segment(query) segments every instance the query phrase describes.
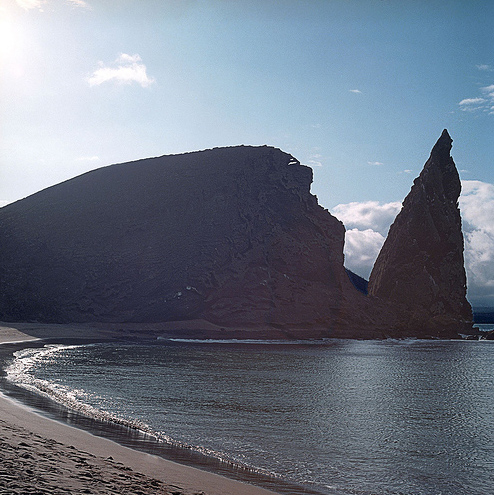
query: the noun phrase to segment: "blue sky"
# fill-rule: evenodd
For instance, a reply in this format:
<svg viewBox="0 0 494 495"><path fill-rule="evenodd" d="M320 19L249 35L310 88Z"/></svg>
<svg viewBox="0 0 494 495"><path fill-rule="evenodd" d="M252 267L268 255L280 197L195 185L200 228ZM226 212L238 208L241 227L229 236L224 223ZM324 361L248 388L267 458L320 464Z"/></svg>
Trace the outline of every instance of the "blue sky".
<svg viewBox="0 0 494 495"><path fill-rule="evenodd" d="M373 262L369 241L375 250L384 237L397 205L405 197L444 127L448 129L454 141L452 152L470 198L467 202L466 242L473 258L467 268L472 286L494 301L494 237L494 210L485 210L494 204L494 137L494 1L329 0L321 1L193 0L0 0L0 206L93 168L146 157L237 144L272 145L291 153L314 170L313 190L322 205L341 216L349 230L354 230L354 252L348 253L351 243L347 241L347 262L364 276ZM370 212L377 224L365 224Z"/></svg>

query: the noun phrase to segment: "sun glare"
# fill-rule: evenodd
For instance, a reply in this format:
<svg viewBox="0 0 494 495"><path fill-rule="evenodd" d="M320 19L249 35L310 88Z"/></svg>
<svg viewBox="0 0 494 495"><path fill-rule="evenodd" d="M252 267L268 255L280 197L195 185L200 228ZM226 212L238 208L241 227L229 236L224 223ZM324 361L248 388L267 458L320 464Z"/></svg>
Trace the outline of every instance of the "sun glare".
<svg viewBox="0 0 494 495"><path fill-rule="evenodd" d="M19 30L16 27L13 21L7 18L0 18L0 54L2 58L7 57L14 54L19 48L21 39Z"/></svg>
<svg viewBox="0 0 494 495"><path fill-rule="evenodd" d="M0 19L0 49L2 53L7 52L11 48L14 43L14 37L12 23L5 19Z"/></svg>
<svg viewBox="0 0 494 495"><path fill-rule="evenodd" d="M12 20L6 17L0 18L0 66L3 72L17 77L22 74L21 62L22 36L20 27Z"/></svg>

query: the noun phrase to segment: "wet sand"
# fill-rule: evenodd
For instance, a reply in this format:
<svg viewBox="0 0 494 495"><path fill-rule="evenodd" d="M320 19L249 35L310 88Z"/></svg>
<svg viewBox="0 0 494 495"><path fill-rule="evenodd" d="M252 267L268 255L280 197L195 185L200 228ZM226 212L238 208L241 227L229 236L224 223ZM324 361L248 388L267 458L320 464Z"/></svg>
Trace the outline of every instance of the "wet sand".
<svg viewBox="0 0 494 495"><path fill-rule="evenodd" d="M268 495L274 492L181 464L123 446L117 443L41 415L0 393L0 493L49 495L68 494L123 494L148 495L153 494L172 495ZM40 325L32 324L12 325L0 323L0 343L26 342L40 338L81 337L80 329L75 328L67 333L67 328L56 325ZM97 340L116 338L115 333L111 332L84 329L84 337Z"/></svg>

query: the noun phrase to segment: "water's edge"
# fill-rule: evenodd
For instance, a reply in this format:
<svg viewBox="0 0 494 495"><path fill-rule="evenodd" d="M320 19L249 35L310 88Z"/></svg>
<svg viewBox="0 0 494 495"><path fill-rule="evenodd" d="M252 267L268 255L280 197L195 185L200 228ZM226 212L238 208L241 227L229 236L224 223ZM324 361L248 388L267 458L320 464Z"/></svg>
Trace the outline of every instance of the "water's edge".
<svg viewBox="0 0 494 495"><path fill-rule="evenodd" d="M47 339L45 340L0 344L0 391L20 403L30 407L40 414L63 423L82 429L96 436L103 437L130 448L161 457L165 459L261 487L281 494L300 495L320 495L321 492L287 482L277 477L266 476L248 467L239 466L195 451L190 449L165 443L138 429L123 425L110 421L106 421L83 414L42 395L12 384L6 378L5 368L13 358L13 353L28 348L42 348L46 345L81 345L94 344L95 340L69 339Z"/></svg>

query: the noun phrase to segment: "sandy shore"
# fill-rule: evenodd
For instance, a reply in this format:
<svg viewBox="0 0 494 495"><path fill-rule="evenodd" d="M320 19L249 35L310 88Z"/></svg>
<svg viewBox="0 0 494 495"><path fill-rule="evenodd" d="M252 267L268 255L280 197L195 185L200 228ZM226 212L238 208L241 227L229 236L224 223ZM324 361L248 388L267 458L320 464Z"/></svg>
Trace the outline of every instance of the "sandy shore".
<svg viewBox="0 0 494 495"><path fill-rule="evenodd" d="M49 495L70 494L125 494L146 495L150 494L173 495L273 495L274 492L236 481L122 446L116 443L46 417L0 394L0 493ZM58 326L14 325L0 324L0 344L35 340L39 338L57 338ZM87 338L111 338L112 335L94 330L92 334L84 333ZM74 337L82 335L74 328ZM69 337L65 326L64 337Z"/></svg>

